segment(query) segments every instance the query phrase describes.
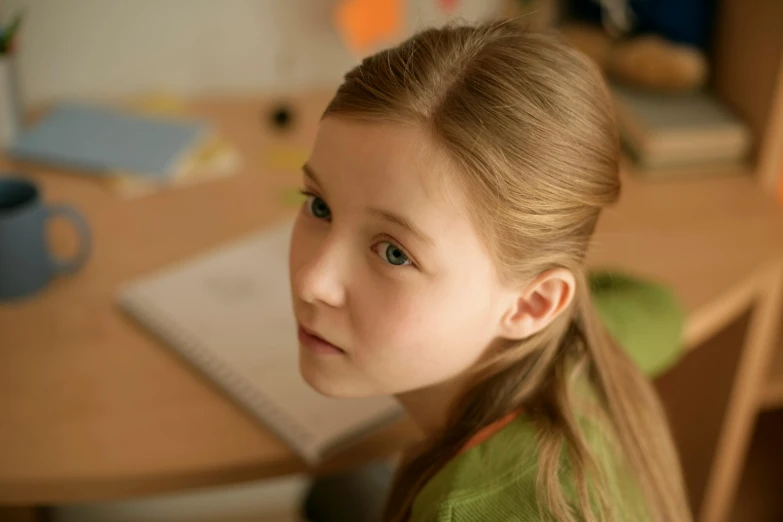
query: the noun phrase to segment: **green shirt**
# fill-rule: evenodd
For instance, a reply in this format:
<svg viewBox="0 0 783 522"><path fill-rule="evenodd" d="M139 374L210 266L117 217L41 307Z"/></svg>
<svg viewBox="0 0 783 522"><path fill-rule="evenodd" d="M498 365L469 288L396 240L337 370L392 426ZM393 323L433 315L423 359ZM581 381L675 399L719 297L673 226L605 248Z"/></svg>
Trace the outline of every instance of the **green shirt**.
<svg viewBox="0 0 783 522"><path fill-rule="evenodd" d="M520 415L488 439L455 457L427 483L417 496L412 509L411 522L536 522L542 520L537 495L537 482L538 462L536 429L532 421ZM607 487L620 520L643 522L650 520L646 506L632 481L612 453L612 446L597 425L590 426L586 421L583 426L594 457L605 472ZM569 498L576 506L577 502L568 470L564 468L562 480Z"/></svg>

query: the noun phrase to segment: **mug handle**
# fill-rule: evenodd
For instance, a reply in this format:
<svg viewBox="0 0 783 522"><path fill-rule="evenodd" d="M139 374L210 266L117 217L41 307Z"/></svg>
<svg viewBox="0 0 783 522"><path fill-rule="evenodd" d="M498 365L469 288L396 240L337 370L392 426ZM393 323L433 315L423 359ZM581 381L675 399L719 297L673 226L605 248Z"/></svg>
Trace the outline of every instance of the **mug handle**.
<svg viewBox="0 0 783 522"><path fill-rule="evenodd" d="M70 205L64 204L49 205L46 209L46 218L47 220L57 217L63 217L69 220L74 227L80 239L79 247L76 254L70 259L64 260L51 256L51 260L53 265L54 270L60 273L71 273L79 269L86 261L89 255L91 248L91 236L89 227L86 221L80 212Z"/></svg>

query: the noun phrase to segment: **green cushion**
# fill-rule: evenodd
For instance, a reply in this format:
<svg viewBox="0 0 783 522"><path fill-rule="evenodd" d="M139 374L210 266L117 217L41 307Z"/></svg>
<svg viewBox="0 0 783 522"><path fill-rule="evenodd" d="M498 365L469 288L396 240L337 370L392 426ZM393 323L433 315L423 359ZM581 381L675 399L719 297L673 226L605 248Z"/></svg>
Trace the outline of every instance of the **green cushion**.
<svg viewBox="0 0 783 522"><path fill-rule="evenodd" d="M644 373L653 378L659 375L675 364L682 354L682 337L684 326L684 310L672 292L663 285L615 271L596 271L589 274L591 293L599 316L610 332Z"/></svg>

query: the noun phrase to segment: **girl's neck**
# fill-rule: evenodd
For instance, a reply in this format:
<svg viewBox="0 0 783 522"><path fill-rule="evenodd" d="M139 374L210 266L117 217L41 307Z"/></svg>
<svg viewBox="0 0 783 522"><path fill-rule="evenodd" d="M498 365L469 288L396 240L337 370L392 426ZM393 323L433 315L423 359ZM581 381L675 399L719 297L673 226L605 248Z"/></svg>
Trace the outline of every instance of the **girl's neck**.
<svg viewBox="0 0 783 522"><path fill-rule="evenodd" d="M428 438L437 434L445 428L448 414L453 403L461 390L461 382L455 379L428 387L397 394L396 397L405 409L407 413Z"/></svg>

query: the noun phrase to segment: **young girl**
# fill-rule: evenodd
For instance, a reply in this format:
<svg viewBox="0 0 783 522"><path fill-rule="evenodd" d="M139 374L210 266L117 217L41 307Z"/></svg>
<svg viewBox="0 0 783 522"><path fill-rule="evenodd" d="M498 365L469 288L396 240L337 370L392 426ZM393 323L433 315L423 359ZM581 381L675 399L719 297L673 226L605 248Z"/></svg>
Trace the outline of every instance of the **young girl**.
<svg viewBox="0 0 783 522"><path fill-rule="evenodd" d="M388 521L690 521L681 474L664 416L653 389L598 322L590 297L584 266L585 253L601 210L618 198L618 140L607 90L598 71L588 60L555 37L527 32L511 22L426 30L396 47L370 57L350 72L324 114L311 156L303 171L307 200L294 228L290 258L291 283L301 346L300 367L304 378L319 392L340 398L394 393L427 437L423 445L401 464L383 517Z"/></svg>

